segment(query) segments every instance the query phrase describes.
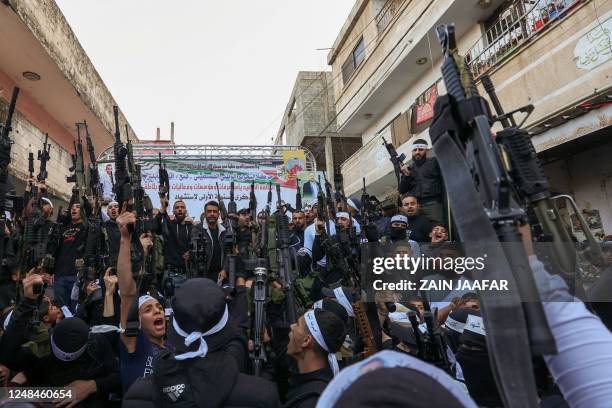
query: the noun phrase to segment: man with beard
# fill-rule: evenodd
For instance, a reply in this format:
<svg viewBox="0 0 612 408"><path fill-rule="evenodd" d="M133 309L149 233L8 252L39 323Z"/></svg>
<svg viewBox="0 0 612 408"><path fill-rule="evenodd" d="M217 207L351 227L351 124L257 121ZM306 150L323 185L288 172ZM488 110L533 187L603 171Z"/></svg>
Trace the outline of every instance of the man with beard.
<svg viewBox="0 0 612 408"><path fill-rule="evenodd" d="M421 206L421 212L430 222L439 223L444 222L444 207L443 203L444 193L444 188L443 181L440 169L436 159L427 157L428 143L423 139L418 139L413 142L412 149L412 155L413 165L410 167L404 164L399 167L402 174L400 185L400 194L404 195L406 194L416 197Z"/></svg>
<svg viewBox="0 0 612 408"><path fill-rule="evenodd" d="M432 229L429 221L423 216L419 214L419 205L416 197L410 195L406 195L402 197L400 213L407 217L408 224L409 238L419 243L424 243L429 241L430 239L429 235Z"/></svg>
<svg viewBox="0 0 612 408"><path fill-rule="evenodd" d="M306 219L305 214L302 210L298 210L292 213L292 234L294 238L291 239L291 243L295 242L294 246L296 250L304 246L304 232L306 228Z"/></svg>
<svg viewBox="0 0 612 408"><path fill-rule="evenodd" d="M189 259L189 255L192 225L187 218L187 211L185 203L181 200L175 200L173 207L173 219L170 219L167 213L169 202L167 198L161 198L161 208L157 217L164 241L164 261L165 265L164 284L164 296L171 296L173 289L177 282L184 281L187 277L187 270L186 263Z"/></svg>
<svg viewBox="0 0 612 408"><path fill-rule="evenodd" d="M206 243L207 266L203 276L216 282L223 281L228 277L224 268L224 250L223 246L225 237L225 229L223 225L219 223L220 211L219 202L211 200L204 205L204 212L201 217L202 223L194 226L191 235L192 239L198 239L201 235Z"/></svg>
<svg viewBox="0 0 612 408"><path fill-rule="evenodd" d="M118 259L118 285L121 296L120 317L121 327L125 328L133 308L137 305L138 320L140 324L140 330L137 337L129 337L122 333L120 347L120 358L122 385L125 392L138 378L150 375L153 371L153 358L169 346L164 341L166 330L166 322L163 308L159 301L150 295L138 296L138 289L132 273L131 252L132 233L128 227L136 222L136 215L132 212L124 212L117 219L117 224L121 235ZM150 234L143 234L140 238L145 258L152 245L152 240Z"/></svg>
<svg viewBox="0 0 612 408"><path fill-rule="evenodd" d="M74 307L71 307L71 295L76 279L76 272L75 261L82 258L87 231L83 224L81 216L81 205L78 203L73 203L70 207L70 224L63 231L55 260L54 274L55 278L54 283L54 299L60 306L69 306L74 313Z"/></svg>
<svg viewBox="0 0 612 408"><path fill-rule="evenodd" d="M109 255L109 264L112 266L116 266L119 249L120 239L120 233L116 221L119 214L119 203L115 201L111 201L108 205L107 210L107 214L109 218L103 225L106 236Z"/></svg>

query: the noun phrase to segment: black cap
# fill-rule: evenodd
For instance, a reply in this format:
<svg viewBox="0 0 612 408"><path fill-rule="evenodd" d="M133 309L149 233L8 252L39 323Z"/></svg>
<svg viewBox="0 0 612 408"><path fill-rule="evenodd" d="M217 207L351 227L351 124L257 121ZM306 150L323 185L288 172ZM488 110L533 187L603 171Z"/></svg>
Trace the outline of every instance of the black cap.
<svg viewBox="0 0 612 408"><path fill-rule="evenodd" d="M348 314L345 308L337 302L329 299L322 299L321 304L321 309L329 311L333 313L342 320L345 325L348 321Z"/></svg>
<svg viewBox="0 0 612 408"><path fill-rule="evenodd" d="M173 318L185 333L199 332L204 333L219 323L223 316L227 305L225 293L215 282L206 278L194 278L186 281L181 287L177 289L172 300ZM194 342L188 349L184 344L185 338L179 335L174 328L172 321L168 328L168 339L179 352L198 349L198 342ZM224 341L214 341L229 336L227 324L224 329L206 338L210 351L214 351L215 345Z"/></svg>
<svg viewBox="0 0 612 408"><path fill-rule="evenodd" d="M81 349L87 342L89 335L89 327L81 318L72 317L61 320L57 323L52 333L53 341L58 348L65 353L73 353Z"/></svg>
<svg viewBox="0 0 612 408"><path fill-rule="evenodd" d="M336 402L335 407L347 407L354 408L380 406L389 407L417 407L421 408L432 407L462 408L466 406L443 385L430 376L414 369L399 367L382 368L371 371L361 376L349 387L343 393Z"/></svg>

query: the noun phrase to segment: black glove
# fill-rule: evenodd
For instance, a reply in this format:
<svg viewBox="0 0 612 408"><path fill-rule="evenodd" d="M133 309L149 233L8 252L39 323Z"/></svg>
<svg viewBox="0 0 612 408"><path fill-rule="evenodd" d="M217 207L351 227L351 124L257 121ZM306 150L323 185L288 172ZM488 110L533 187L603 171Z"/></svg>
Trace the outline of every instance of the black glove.
<svg viewBox="0 0 612 408"><path fill-rule="evenodd" d="M365 235L368 242L377 242L379 239L379 235L377 226L373 223L370 223L366 225L365 230Z"/></svg>

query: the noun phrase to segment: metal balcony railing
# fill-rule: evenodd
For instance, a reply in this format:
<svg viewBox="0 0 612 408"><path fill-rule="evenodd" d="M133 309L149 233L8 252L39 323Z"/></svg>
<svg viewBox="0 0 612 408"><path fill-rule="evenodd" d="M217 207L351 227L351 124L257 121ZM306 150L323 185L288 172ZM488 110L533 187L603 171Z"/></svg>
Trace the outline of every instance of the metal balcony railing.
<svg viewBox="0 0 612 408"><path fill-rule="evenodd" d="M385 30L388 25L400 8L400 7L404 0L388 0L383 7L376 17L376 22L377 28L379 33Z"/></svg>
<svg viewBox="0 0 612 408"><path fill-rule="evenodd" d="M549 27L553 21L563 18L573 7L585 0L517 0L501 13L496 22L491 25L484 34L466 53L467 63L476 79L512 54L520 47L531 40Z"/></svg>

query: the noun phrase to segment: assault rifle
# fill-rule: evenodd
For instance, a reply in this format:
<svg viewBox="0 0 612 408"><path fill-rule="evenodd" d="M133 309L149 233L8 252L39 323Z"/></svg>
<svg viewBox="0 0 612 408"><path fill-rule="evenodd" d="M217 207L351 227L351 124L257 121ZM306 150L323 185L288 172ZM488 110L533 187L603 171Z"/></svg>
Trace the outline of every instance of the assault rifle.
<svg viewBox="0 0 612 408"><path fill-rule="evenodd" d="M537 396L530 355L556 354L556 347L545 317L517 225L526 215L519 203L499 148L492 137L489 110L485 100L480 97L470 71L464 59L457 52L453 25L444 25L436 28L442 46L444 57L442 72L448 94L437 99L435 109L436 116L430 130L430 134L443 177L453 213L462 215L455 219L458 231L466 250L466 256L481 256L486 253L489 261L475 279L507 280L510 290L503 292L481 291L480 299L487 326L487 348L497 385L505 407L526 407L537 406ZM511 327L513 332L512 339L505 335Z"/></svg>
<svg viewBox="0 0 612 408"><path fill-rule="evenodd" d="M113 191L115 195L115 199L121 208L125 202L130 200L132 192L131 181L127 170L126 161L128 150L121 140L120 135L118 115L118 107L113 105L113 110L115 126L115 142L113 147L114 151L115 167L115 183Z"/></svg>
<svg viewBox="0 0 612 408"><path fill-rule="evenodd" d="M32 152L28 152L28 171L29 175L28 179L29 193L27 190L24 194L24 202L27 203L30 199L31 198L36 196L36 194L35 187L31 181L34 177L34 156Z"/></svg>
<svg viewBox="0 0 612 408"><path fill-rule="evenodd" d="M366 190L366 186L365 177L362 178L363 185L361 199L362 206L361 209L361 219L364 227L368 225L371 220L370 197ZM366 228L361 228L363 232Z"/></svg>
<svg viewBox="0 0 612 408"><path fill-rule="evenodd" d="M353 293L352 305L355 316L355 320L358 326L364 346L363 349L363 357L366 358L374 354L378 351L372 330L372 328L363 303L358 294Z"/></svg>
<svg viewBox="0 0 612 408"><path fill-rule="evenodd" d="M326 203L326 205L329 219L335 222L336 218L336 208L334 200L332 197L331 185L327 179L324 172L325 191Z"/></svg>
<svg viewBox="0 0 612 408"><path fill-rule="evenodd" d="M279 184L276 185L277 202L276 223L277 230L276 232L279 270L279 276L282 282L285 295L285 304L284 311L285 322L292 324L297 322L298 314L295 295L293 285L294 278L297 274L295 259L290 248L290 234L287 216L285 214L281 202L281 188Z"/></svg>
<svg viewBox="0 0 612 408"><path fill-rule="evenodd" d="M225 225L226 231L224 241L225 239L225 251L228 258L228 269L227 273L228 277L228 290L230 293L234 291L236 276L236 267L237 257L235 252L237 237L236 235L237 231L237 223L236 219L237 215L237 205L234 199L234 181L230 181L230 200L227 209L227 216L225 220Z"/></svg>
<svg viewBox="0 0 612 408"><path fill-rule="evenodd" d="M92 139L89 133L87 124L84 119L83 124L85 129L87 148L89 159L88 169L89 175L89 184L87 189L90 196L92 196L97 202L96 206L98 206L101 200L102 196L102 191L99 174L97 166L97 160Z"/></svg>
<svg viewBox="0 0 612 408"><path fill-rule="evenodd" d="M218 201L221 217L224 222L227 220L228 214L225 204L221 195L220 194L219 185L217 181L216 183L217 201Z"/></svg>
<svg viewBox="0 0 612 408"><path fill-rule="evenodd" d="M45 139L43 145L43 149L38 151L38 159L40 162L39 174L37 175L37 179L40 183L47 179L48 175L46 167L47 162L50 160L50 155L51 143L48 143L48 133L45 133Z"/></svg>
<svg viewBox="0 0 612 408"><path fill-rule="evenodd" d="M257 225L257 201L255 193L255 181L252 181L251 183L249 199L249 206L250 216L254 225Z"/></svg>
<svg viewBox="0 0 612 408"><path fill-rule="evenodd" d="M263 364L267 359L264 345L263 344L263 334L265 326L265 316L266 286L266 280L267 272L265 267L258 267L254 269L255 279L253 289L254 305L255 309L254 318L254 334L253 332L254 344L253 354L254 372L254 376L260 376Z"/></svg>
<svg viewBox="0 0 612 408"><path fill-rule="evenodd" d="M82 124L80 123L76 123L77 131L77 141L73 142L75 151L75 155L71 155L73 164L68 170L73 173L65 178L68 183L74 183L72 194L71 204L78 202L82 204L82 198L85 194L86 185L86 181L84 167L83 147L80 132Z"/></svg>
<svg viewBox="0 0 612 408"><path fill-rule="evenodd" d="M396 150L393 144L387 142L385 138L382 136L383 144L388 152L390 157L390 161L392 162L394 169L398 185L398 190L400 186L401 175L400 170L400 166L406 158L405 154L398 155Z"/></svg>
<svg viewBox="0 0 612 408"><path fill-rule="evenodd" d="M161 151L158 155L158 165L159 187L159 194L162 198L171 196L170 195L169 176L166 167L162 162Z"/></svg>
<svg viewBox="0 0 612 408"><path fill-rule="evenodd" d="M298 211L302 211L302 199L299 186L298 186L296 190L296 205L295 210Z"/></svg>
<svg viewBox="0 0 612 408"><path fill-rule="evenodd" d="M343 184L343 177L340 171L336 170L334 174L335 199L336 203L340 202L343 204L343 208L347 207L346 206L346 197L344 193Z"/></svg>
<svg viewBox="0 0 612 408"><path fill-rule="evenodd" d="M317 217L324 222L324 227L321 233L321 247L325 254L326 258L326 270L328 273L334 271L342 271L343 275L350 271L349 269L347 261L343 254L338 241L331 238L331 220L329 214L329 208L328 201L321 187L319 178L318 184L317 205ZM333 221L335 226L335 217Z"/></svg>
<svg viewBox="0 0 612 408"><path fill-rule="evenodd" d="M575 247L564 224L561 216L550 194L550 186L531 140L527 132L521 128L535 107L530 104L510 112L505 113L496 94L494 86L489 76L485 74L481 78L481 82L491 101L497 114L493 121L499 121L505 129L496 133L496 141L507 155L510 162L509 174L517 191L519 199L524 207L531 207L540 226L543 234L533 234L538 242L552 242L552 254L546 257L554 265L549 269L560 274L569 286L570 291L580 298L585 299L584 287L582 286L580 274L576 273L576 252ZM518 126L514 118L516 113L526 113L522 121ZM595 249L600 250L598 244Z"/></svg>
<svg viewBox="0 0 612 408"><path fill-rule="evenodd" d="M64 213L63 208L60 206L57 213L56 222L51 225L50 229L46 231L47 239L46 252L42 260L41 265L42 270L50 274L53 270L55 265L55 255L60 244L60 239L67 222L67 217Z"/></svg>
<svg viewBox="0 0 612 408"><path fill-rule="evenodd" d="M187 278L201 277L206 275L208 258L207 249L207 241L201 229L196 237L192 237L191 250L190 268L188 268L188 273ZM174 289L171 289L170 292L166 291L166 293L170 293Z"/></svg>
<svg viewBox="0 0 612 408"><path fill-rule="evenodd" d="M267 194L267 199L266 206L263 212L264 216L262 225L259 229L259 237L258 241L259 245L259 252L258 257L264 258L268 258L267 252L268 248L268 241L269 237L268 230L268 220L270 216L271 211L272 199L272 183L270 180L269 186L269 190Z"/></svg>
<svg viewBox="0 0 612 408"><path fill-rule="evenodd" d="M88 171L86 176L83 168L83 179L85 184L80 189L93 199L93 207L90 208L89 203L82 199L81 203L87 205L87 233L85 241L85 249L83 259L77 261L76 265L77 269L77 277L80 290L80 301L86 299L86 286L93 280L99 279L101 270L105 269L104 258L102 248L102 232L100 208L101 188L94 147L93 142L89 133L85 119L82 124L77 124L77 131L82 125L84 128L88 154L89 158ZM100 288L90 296L89 300L93 302L101 300L103 295ZM81 155L80 162L84 162L82 146L79 133L79 145L77 155Z"/></svg>
<svg viewBox="0 0 612 408"><path fill-rule="evenodd" d="M24 192L24 201L26 204L32 201L29 211L26 212L26 216L23 233L20 242L19 263L21 271L29 271L36 263L36 251L38 235L36 229L36 224L40 218L40 209L38 202L37 191L31 180L34 178L34 156L32 152L28 153L28 171L29 175L28 186L29 189Z"/></svg>
<svg viewBox="0 0 612 408"><path fill-rule="evenodd" d="M6 212L7 206L6 202L8 186L8 167L10 163L10 153L12 141L9 136L12 129L12 120L14 113L19 92L19 88L15 87L13 91L10 104L9 104L7 116L4 124L0 124L0 230L4 231L6 223ZM0 239L0 261L4 260L5 252L5 239Z"/></svg>

